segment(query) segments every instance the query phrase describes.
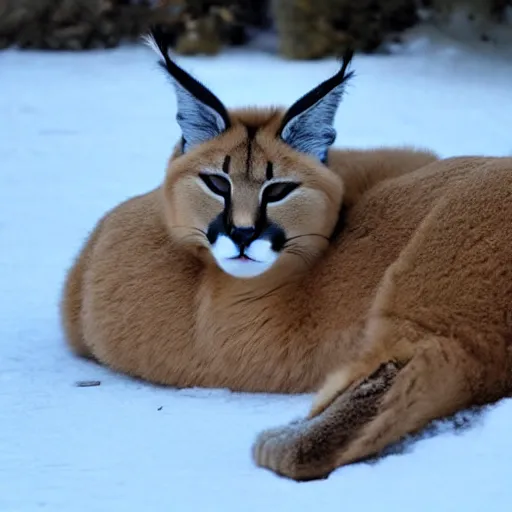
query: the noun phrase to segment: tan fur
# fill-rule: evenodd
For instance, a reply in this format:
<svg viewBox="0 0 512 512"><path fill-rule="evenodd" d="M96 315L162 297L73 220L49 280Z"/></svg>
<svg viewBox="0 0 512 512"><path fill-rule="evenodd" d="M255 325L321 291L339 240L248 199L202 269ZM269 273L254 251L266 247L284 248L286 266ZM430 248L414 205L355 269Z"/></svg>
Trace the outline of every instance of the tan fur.
<svg viewBox="0 0 512 512"><path fill-rule="evenodd" d="M276 437L283 429L263 433L254 447L256 463L298 480L323 476L336 467L366 457L431 420L467 406L500 398L511 386L512 218L512 159L459 158L439 161L432 153L412 150L330 151L328 169L276 140L274 134L282 115L281 111L232 111L233 129L184 155L176 148L162 187L117 206L102 219L67 277L62 304L63 325L71 348L79 355L92 357L114 369L158 383L174 386L227 387L235 391L300 392L316 390L329 374L333 373L305 423L289 427L296 434ZM196 183L198 171L221 169L226 155L231 157L229 175L234 185L233 214L242 225L254 222L259 188L264 181L267 161L274 162L274 176L298 178L304 185L295 198L273 208L271 213L291 236L298 236L292 252L285 251L270 270L255 279L236 279L222 272L214 262L202 232L223 206ZM349 209L340 236L330 243L326 240L336 225L342 203ZM332 437L328 452L315 453L315 440L325 437L327 431ZM248 153L247 126L257 131ZM310 443L311 460L304 456L304 442Z"/></svg>

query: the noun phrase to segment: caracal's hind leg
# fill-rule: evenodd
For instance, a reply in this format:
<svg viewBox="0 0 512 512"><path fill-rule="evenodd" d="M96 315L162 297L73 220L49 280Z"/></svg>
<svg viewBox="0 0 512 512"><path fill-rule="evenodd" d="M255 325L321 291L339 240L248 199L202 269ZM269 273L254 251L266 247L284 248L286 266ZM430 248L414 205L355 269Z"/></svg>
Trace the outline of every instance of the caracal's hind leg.
<svg viewBox="0 0 512 512"><path fill-rule="evenodd" d="M512 296L512 171L506 175L497 171L495 175L483 174L480 182L439 203L424 222L398 260L385 275L367 324L366 335L370 347L365 357L354 365L341 370L338 391L335 377L331 378L317 401L310 417L283 428L266 431L259 436L253 448L255 463L298 481L324 477L340 466L376 455L387 446L424 427L432 420L452 414L471 405L491 402L508 394L512 384L512 329L510 313Z"/></svg>

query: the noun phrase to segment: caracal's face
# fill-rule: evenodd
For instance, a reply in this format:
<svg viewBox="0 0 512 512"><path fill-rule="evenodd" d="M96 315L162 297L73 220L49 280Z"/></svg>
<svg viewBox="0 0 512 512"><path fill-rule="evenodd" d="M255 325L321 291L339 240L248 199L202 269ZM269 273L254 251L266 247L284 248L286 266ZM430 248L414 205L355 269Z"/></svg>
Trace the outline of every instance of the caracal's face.
<svg viewBox="0 0 512 512"><path fill-rule="evenodd" d="M174 236L192 248L206 248L218 267L228 274L238 278L252 278L262 275L278 265L295 266L310 266L326 248L338 217L342 193L340 179L322 165L309 158L298 155L270 135L272 122L278 113L268 113L246 121L260 122L259 127L238 123L214 144L177 158L170 163L166 188L169 216Z"/></svg>

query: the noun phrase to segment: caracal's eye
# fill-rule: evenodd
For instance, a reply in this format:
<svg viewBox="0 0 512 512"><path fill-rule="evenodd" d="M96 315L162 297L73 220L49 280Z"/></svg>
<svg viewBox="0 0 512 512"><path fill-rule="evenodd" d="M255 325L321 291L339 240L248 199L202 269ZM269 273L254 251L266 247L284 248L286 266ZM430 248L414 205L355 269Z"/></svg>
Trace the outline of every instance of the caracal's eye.
<svg viewBox="0 0 512 512"><path fill-rule="evenodd" d="M200 173L199 176L208 188L215 194L220 196L225 197L229 195L231 186L229 180L221 176L216 174Z"/></svg>
<svg viewBox="0 0 512 512"><path fill-rule="evenodd" d="M293 191L300 186L300 183L294 182L277 182L269 185L264 188L262 195L264 202L268 203L281 201Z"/></svg>

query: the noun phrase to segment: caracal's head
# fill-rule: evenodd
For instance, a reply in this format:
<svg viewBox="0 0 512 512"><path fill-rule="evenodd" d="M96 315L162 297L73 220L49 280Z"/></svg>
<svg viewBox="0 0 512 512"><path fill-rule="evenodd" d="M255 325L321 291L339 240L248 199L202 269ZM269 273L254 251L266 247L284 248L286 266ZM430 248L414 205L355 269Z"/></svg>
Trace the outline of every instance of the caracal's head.
<svg viewBox="0 0 512 512"><path fill-rule="evenodd" d="M149 40L163 57L161 63L172 79L177 97L177 120L183 135L170 161L163 191L166 221L174 239L194 252L206 262L237 278L252 278L280 270L293 271L311 266L327 248L338 222L343 193L341 178L327 167L328 150L336 138L333 122L347 80L352 74L346 72L352 55L347 53L339 72L306 94L285 111L277 109L261 110L252 109L228 111L217 97L169 58L165 37L155 29Z"/></svg>

